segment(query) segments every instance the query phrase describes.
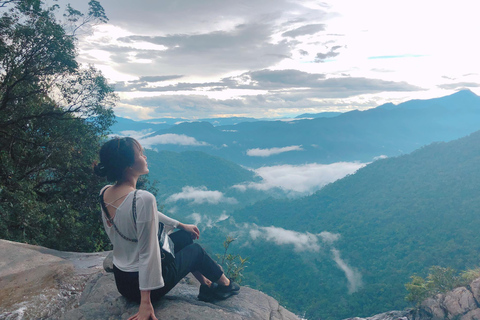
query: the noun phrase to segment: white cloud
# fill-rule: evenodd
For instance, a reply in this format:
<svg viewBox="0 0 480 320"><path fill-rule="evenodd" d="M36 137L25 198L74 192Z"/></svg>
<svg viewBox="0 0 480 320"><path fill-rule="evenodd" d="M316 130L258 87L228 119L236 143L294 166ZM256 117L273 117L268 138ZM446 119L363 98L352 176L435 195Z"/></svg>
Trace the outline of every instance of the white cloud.
<svg viewBox="0 0 480 320"><path fill-rule="evenodd" d="M255 173L262 178L262 182L253 182L246 184L233 186L242 192L248 188L266 191L275 188L279 188L285 191L291 195L306 194L312 193L318 190L327 184L335 181L355 172L366 165L365 163L349 162L340 162L326 165L322 164L309 164L296 166L292 165L285 165L266 167L262 167L255 170Z"/></svg>
<svg viewBox="0 0 480 320"><path fill-rule="evenodd" d="M213 204L217 204L222 202L227 203L234 204L238 201L234 198L229 197L225 197L223 193L219 191L211 191L204 187L195 187L187 186L182 188L182 192L174 194L170 196L165 200L168 202L176 202L182 200L191 201L195 204L200 204L204 203Z"/></svg>
<svg viewBox="0 0 480 320"><path fill-rule="evenodd" d="M190 146L208 146L209 144L205 142L197 141L195 138L184 135L174 134L169 133L167 134L158 135L141 139L138 141L145 147L150 147L154 145L163 144L172 144Z"/></svg>
<svg viewBox="0 0 480 320"><path fill-rule="evenodd" d="M254 240L261 238L279 245L293 245L296 252L310 251L309 252L319 253L322 248L322 243L330 248L332 254L332 258L339 268L344 272L348 282L348 292L351 294L359 290L362 285L362 277L360 272L354 268L350 267L345 261L341 259L339 250L338 250L331 245L340 238L340 234L337 234L326 231L324 231L318 234L314 234L307 232L303 233L272 226L270 227L260 227L253 224L246 224L242 227L249 229L249 235Z"/></svg>
<svg viewBox="0 0 480 320"><path fill-rule="evenodd" d="M252 229L250 232L250 236L254 239L261 237L265 238L267 241L271 241L279 245L293 245L295 251L299 252L304 251L308 251L319 252L321 246L317 236L308 232L304 233L288 230L281 228L270 226L272 227L258 227L258 229Z"/></svg>
<svg viewBox="0 0 480 320"><path fill-rule="evenodd" d="M348 288L349 294L351 294L358 291L358 290L362 285L362 278L361 273L347 265L341 258L338 250L332 247L331 252L332 252L334 261L336 262L338 267L343 271L344 271L346 277L348 281Z"/></svg>
<svg viewBox="0 0 480 320"><path fill-rule="evenodd" d="M389 157L385 155L381 155L373 158L374 161L388 158Z"/></svg>
<svg viewBox="0 0 480 320"><path fill-rule="evenodd" d="M186 218L190 218L192 219L194 224L197 225L201 223L202 221L202 217L199 213L195 213L195 212L193 213Z"/></svg>
<svg viewBox="0 0 480 320"><path fill-rule="evenodd" d="M225 211L224 211L217 220L217 222L220 222L225 220L229 218L229 214L228 216Z"/></svg>
<svg viewBox="0 0 480 320"><path fill-rule="evenodd" d="M216 223L223 221L229 218L229 216L224 212L219 216L218 217L214 217L209 215L202 214L195 212L186 217L192 220L193 220L193 224L197 225L202 227L202 229L210 228L214 227Z"/></svg>
<svg viewBox="0 0 480 320"><path fill-rule="evenodd" d="M318 234L322 239L325 243L332 244L336 241L342 236L339 234L331 233L327 231L324 231L319 234Z"/></svg>
<svg viewBox="0 0 480 320"><path fill-rule="evenodd" d="M300 146L289 146L287 147L278 148L262 149L258 148L252 149L247 150L247 155L249 156L264 157L269 157L269 156L292 151L301 151L304 149Z"/></svg>
<svg viewBox="0 0 480 320"><path fill-rule="evenodd" d="M129 130L121 131L120 134L122 136L130 137L134 138L138 140L145 136L146 135L152 133L152 129L151 129L140 130L142 131Z"/></svg>

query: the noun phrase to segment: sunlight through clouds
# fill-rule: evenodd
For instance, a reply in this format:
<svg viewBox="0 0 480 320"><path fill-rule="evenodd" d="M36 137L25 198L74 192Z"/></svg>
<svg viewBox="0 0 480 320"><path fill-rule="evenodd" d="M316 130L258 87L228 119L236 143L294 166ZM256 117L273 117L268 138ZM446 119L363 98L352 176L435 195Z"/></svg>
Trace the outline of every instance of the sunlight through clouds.
<svg viewBox="0 0 480 320"><path fill-rule="evenodd" d="M459 0L455 2L400 0L389 1L375 0L358 1L348 0L317 2L309 0L294 1L280 0L244 1L240 2L182 1L173 6L166 0L144 2L140 5L126 0L101 0L110 22L96 27L91 35L82 35L79 40L79 61L97 66L113 82L123 82L128 90L122 93L120 102L124 104L141 104L149 102L138 98L164 95L174 97L165 101L165 105L151 106L150 118L166 116L200 118L240 113L252 117L282 117L297 109L298 113L330 111L335 104L338 111L373 108L385 102L399 103L413 99L427 99L451 94L464 86L480 94L480 67L476 62L480 49L471 38L472 31L480 28L480 21L475 15L480 8L480 3L468 0ZM321 75L320 87L307 83L301 87L295 82L274 74L275 88L269 83L249 79L248 75L264 71L302 72L308 75ZM150 83L140 87L128 85L145 76L167 76L182 75L168 83ZM189 100L188 95L202 95L208 102L201 107L181 108ZM121 116L132 116L127 108L117 108L116 113ZM87 5L79 0L74 0L71 5L81 10ZM351 99L348 107L337 103L342 99ZM326 103L312 104L312 99ZM236 100L242 101L240 108Z"/></svg>

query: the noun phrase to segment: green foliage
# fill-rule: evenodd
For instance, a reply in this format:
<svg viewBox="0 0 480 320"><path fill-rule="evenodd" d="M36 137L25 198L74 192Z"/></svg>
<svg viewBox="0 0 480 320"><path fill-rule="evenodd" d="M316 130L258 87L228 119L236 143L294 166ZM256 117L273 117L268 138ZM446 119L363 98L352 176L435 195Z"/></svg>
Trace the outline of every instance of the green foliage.
<svg viewBox="0 0 480 320"><path fill-rule="evenodd" d="M461 272L461 280L463 284L468 284L472 282L474 280L478 278L480 278L480 268L474 268L476 269L471 269L464 271Z"/></svg>
<svg viewBox="0 0 480 320"><path fill-rule="evenodd" d="M246 267L245 263L246 264L249 258L242 258L239 254L233 255L227 252L229 248L230 244L236 240L228 235L223 243L224 253L222 254L217 254L217 258L221 266L223 267L224 273L229 279L238 283L241 283L244 277L243 272Z"/></svg>
<svg viewBox="0 0 480 320"><path fill-rule="evenodd" d="M426 279L416 275L411 277L412 281L404 285L408 292L406 300L413 303L417 306L421 304L426 298L435 296L440 293L444 293L453 289L458 286L462 285L462 278L453 268L445 268L438 266L433 266L429 269L429 273Z"/></svg>
<svg viewBox="0 0 480 320"><path fill-rule="evenodd" d="M417 275L411 276L412 281L404 285L408 292L406 300L413 303L417 306L421 304L426 298L433 297L440 293L444 293L460 286L465 286L469 284L474 280L480 277L480 268L471 269L457 273L453 268L445 268L438 266L432 266L429 270L427 277L425 279Z"/></svg>
<svg viewBox="0 0 480 320"><path fill-rule="evenodd" d="M98 146L114 119L112 108L116 99L112 89L102 75L92 67L81 68L75 60L75 36L67 33L62 25L55 17L58 6L47 7L39 0L0 1L0 7L10 7L0 18L0 238L37 244L63 250L88 251L104 249L109 245L101 226L97 196L101 181L92 175L92 164L97 156ZM102 21L96 14L103 15L96 3L89 8L97 13L88 13L89 21ZM80 13L68 7L67 11L71 19Z"/></svg>
<svg viewBox="0 0 480 320"><path fill-rule="evenodd" d="M428 297L430 293L426 283L425 279L419 276L415 275L411 277L412 281L406 284L405 285L406 290L407 288L408 294L405 299L410 302L415 303L415 305L418 305Z"/></svg>

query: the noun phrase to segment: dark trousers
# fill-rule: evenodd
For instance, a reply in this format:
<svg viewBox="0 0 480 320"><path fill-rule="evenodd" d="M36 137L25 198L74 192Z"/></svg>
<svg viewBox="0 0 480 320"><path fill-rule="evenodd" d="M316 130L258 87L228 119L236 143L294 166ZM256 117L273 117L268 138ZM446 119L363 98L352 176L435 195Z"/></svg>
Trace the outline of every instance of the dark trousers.
<svg viewBox="0 0 480 320"><path fill-rule="evenodd" d="M205 251L201 246L193 242L189 233L185 231L181 230L171 234L170 237L174 244L175 258L173 263L169 264L164 264L162 259L162 275L166 286L151 291L151 301L156 300L162 297L170 291L181 279L185 277L188 273L198 271L208 279L213 282L219 280L223 272L219 266ZM140 302L140 296L138 272L123 272L114 265L113 267L116 285L120 294L132 301Z"/></svg>

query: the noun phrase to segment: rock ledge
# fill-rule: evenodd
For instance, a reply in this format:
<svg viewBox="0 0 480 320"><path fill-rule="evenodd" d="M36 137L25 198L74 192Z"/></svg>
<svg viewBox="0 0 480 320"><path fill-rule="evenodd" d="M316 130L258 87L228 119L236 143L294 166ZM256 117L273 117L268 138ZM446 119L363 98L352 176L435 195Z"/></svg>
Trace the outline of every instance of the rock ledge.
<svg viewBox="0 0 480 320"><path fill-rule="evenodd" d="M105 259L110 252L92 253L77 253L63 252L4 240L0 240L0 254L3 258L0 262L0 318L7 320L30 319L58 319L73 320L86 319L90 320L101 319L127 319L138 311L138 304L130 302L119 295L115 286L113 275L103 270L109 267L109 259ZM214 320L233 319L242 319L300 320L297 316L284 308L274 299L256 290L246 287L242 287L240 294L216 303L206 303L198 300L198 282L186 276L166 297L154 303L157 319L208 319Z"/></svg>

